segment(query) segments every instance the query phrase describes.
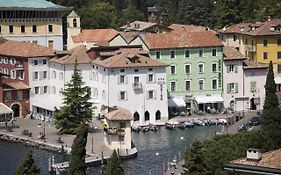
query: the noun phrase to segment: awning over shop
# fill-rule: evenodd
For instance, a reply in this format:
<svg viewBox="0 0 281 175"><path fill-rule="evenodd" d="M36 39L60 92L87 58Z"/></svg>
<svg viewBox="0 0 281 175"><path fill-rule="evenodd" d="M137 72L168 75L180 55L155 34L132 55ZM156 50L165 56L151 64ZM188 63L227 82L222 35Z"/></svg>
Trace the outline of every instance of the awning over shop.
<svg viewBox="0 0 281 175"><path fill-rule="evenodd" d="M55 111L55 107L59 109L59 108L63 105L56 102L50 98L51 99L43 99L40 101L35 102L33 105L34 106L50 111Z"/></svg>
<svg viewBox="0 0 281 175"><path fill-rule="evenodd" d="M277 76L273 79L275 79L275 83L277 84L281 84L281 77Z"/></svg>
<svg viewBox="0 0 281 175"><path fill-rule="evenodd" d="M4 84L4 90L13 90L14 88L14 90L29 89L29 86L28 86L22 82L12 82Z"/></svg>
<svg viewBox="0 0 281 175"><path fill-rule="evenodd" d="M180 97L176 97L172 98L168 98L168 106L171 107L185 107L186 105L185 100L184 102L184 98Z"/></svg>
<svg viewBox="0 0 281 175"><path fill-rule="evenodd" d="M220 96L199 96L195 97L195 99L196 100L198 104L207 103L215 103L224 102L223 98Z"/></svg>
<svg viewBox="0 0 281 175"><path fill-rule="evenodd" d="M10 114L14 111L13 110L4 104L2 103L0 103L0 115L5 114Z"/></svg>

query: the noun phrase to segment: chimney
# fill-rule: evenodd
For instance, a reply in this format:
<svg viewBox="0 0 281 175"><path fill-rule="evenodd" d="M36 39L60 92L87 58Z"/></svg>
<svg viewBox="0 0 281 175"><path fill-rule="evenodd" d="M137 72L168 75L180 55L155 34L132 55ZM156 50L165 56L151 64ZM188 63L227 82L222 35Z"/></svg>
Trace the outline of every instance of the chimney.
<svg viewBox="0 0 281 175"><path fill-rule="evenodd" d="M248 149L247 150L247 160L250 161L256 161L256 162L260 161L262 157L261 154L261 150L259 149L250 148Z"/></svg>

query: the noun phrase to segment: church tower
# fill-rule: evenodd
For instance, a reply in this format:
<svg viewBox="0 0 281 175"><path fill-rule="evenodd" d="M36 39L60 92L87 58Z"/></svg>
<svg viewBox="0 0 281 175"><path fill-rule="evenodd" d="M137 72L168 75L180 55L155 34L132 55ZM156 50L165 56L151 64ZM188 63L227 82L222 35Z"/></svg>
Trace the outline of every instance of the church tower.
<svg viewBox="0 0 281 175"><path fill-rule="evenodd" d="M74 44L71 36L76 36L80 34L81 32L80 22L80 18L74 10L67 16L67 49L72 48L73 48L73 44Z"/></svg>

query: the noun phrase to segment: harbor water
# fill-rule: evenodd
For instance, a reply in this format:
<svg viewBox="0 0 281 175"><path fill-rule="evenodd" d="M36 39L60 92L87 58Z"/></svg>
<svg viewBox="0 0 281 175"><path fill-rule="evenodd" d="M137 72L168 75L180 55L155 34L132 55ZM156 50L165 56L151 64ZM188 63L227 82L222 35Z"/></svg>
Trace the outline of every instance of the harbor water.
<svg viewBox="0 0 281 175"><path fill-rule="evenodd" d="M123 161L123 166L125 170L126 174L139 175L152 174L156 175L161 173L166 166L168 162L172 160L176 156L178 160L183 158L186 147L190 146L193 141L209 139L215 136L216 132L221 132L221 126L207 126L203 127L198 127L181 130L180 129L172 130L165 129L165 127L161 127L159 131L154 132L152 131L144 133L142 132L132 134L134 142L138 150L138 157L129 160ZM18 143L13 143L0 141L0 175L12 175L22 159L28 151L33 150L34 159L41 170L41 174L48 175L48 158L54 155L56 163L67 159L66 156L55 153L28 147ZM89 170L89 175L100 175L100 167L96 167Z"/></svg>

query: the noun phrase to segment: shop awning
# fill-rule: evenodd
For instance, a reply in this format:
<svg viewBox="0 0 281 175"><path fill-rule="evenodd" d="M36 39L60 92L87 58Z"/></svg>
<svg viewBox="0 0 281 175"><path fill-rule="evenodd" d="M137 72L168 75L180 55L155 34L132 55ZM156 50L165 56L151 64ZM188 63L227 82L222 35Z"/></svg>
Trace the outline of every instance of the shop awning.
<svg viewBox="0 0 281 175"><path fill-rule="evenodd" d="M45 99L43 98L40 100L37 99L36 102L33 103L33 107L34 106L50 111L55 111L55 107L59 109L62 105L62 104L57 101L54 101L53 98L50 97L50 98Z"/></svg>
<svg viewBox="0 0 281 175"><path fill-rule="evenodd" d="M185 107L186 105L186 104L183 98L179 97L180 98L168 98L168 106L171 107Z"/></svg>
<svg viewBox="0 0 281 175"><path fill-rule="evenodd" d="M10 114L14 111L13 110L4 104L2 103L0 103L0 115L5 114Z"/></svg>
<svg viewBox="0 0 281 175"><path fill-rule="evenodd" d="M198 104L207 103L215 103L224 102L223 98L220 96L199 96L195 97L195 99L196 100Z"/></svg>
<svg viewBox="0 0 281 175"><path fill-rule="evenodd" d="M281 77L277 76L273 79L275 79L275 83L277 84L281 84Z"/></svg>

